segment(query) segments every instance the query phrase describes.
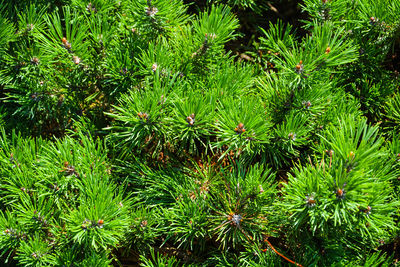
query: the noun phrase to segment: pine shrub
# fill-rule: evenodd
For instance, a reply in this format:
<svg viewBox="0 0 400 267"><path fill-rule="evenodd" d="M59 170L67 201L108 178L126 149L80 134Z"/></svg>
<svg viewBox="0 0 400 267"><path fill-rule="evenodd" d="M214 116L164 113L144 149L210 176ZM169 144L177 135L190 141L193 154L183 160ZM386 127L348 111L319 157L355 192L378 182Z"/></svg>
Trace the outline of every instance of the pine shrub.
<svg viewBox="0 0 400 267"><path fill-rule="evenodd" d="M226 0L189 1L175 0L122 0L0 1L0 262L5 266L120 266L134 263L143 266L393 266L398 262L400 190L400 93L399 88L400 18L400 2L387 0L297 0L297 9L282 12L287 1Z"/></svg>

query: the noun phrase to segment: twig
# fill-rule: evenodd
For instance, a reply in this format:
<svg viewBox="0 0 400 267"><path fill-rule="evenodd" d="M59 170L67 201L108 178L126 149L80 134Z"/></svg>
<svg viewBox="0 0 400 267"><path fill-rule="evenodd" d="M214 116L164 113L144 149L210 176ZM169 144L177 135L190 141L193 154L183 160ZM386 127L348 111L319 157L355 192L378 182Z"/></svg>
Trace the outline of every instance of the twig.
<svg viewBox="0 0 400 267"><path fill-rule="evenodd" d="M296 265L296 266L303 267L302 265L291 260L276 250L268 240L267 237L264 241L268 243L268 244L274 252L289 262ZM267 250L265 249L262 251L264 252Z"/></svg>
<svg viewBox="0 0 400 267"><path fill-rule="evenodd" d="M296 266L303 267L301 264L294 262L296 261L291 260L276 250L273 246L268 240L266 237L264 241L268 243L268 244L275 253L289 262L296 265ZM242 229L240 229L241 231L245 236L248 240L254 242L253 238L252 237L247 235L245 231ZM266 252L267 250L268 249L263 249L262 252Z"/></svg>

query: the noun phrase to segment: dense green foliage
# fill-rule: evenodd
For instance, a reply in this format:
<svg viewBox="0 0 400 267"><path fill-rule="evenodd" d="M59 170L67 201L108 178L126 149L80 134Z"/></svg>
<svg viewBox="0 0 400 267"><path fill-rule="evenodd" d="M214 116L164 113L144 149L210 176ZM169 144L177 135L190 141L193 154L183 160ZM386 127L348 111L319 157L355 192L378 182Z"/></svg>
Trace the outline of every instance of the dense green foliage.
<svg viewBox="0 0 400 267"><path fill-rule="evenodd" d="M298 27L272 18L268 27L260 27L251 16L263 16L275 3L261 0L188 1L174 0L120 0L0 1L0 260L2 266L98 266L121 265L130 260L145 266L278 266L292 264L300 266L387 266L395 264L400 255L394 250L399 245L400 171L400 102L398 54L400 50L400 2L388 0L304 0L299 7L307 16ZM233 43L249 41L251 45L237 55L228 49ZM256 35L241 32L243 25L254 28Z"/></svg>

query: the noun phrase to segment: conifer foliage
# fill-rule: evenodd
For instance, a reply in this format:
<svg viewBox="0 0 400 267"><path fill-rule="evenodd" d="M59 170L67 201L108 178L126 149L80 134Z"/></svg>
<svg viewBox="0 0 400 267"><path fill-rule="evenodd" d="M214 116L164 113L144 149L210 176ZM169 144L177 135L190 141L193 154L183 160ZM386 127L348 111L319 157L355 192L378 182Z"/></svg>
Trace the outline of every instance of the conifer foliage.
<svg viewBox="0 0 400 267"><path fill-rule="evenodd" d="M400 34L400 2L385 0L304 0L297 6L304 14L293 26L280 10L280 1L237 0L215 1L149 0L122 0L0 1L0 266L120 266L132 263L142 266L350 266L391 266L397 264L400 256L396 248L399 244L400 110L399 72ZM266 19L261 25L257 20L260 16ZM266 17L275 12L276 18Z"/></svg>

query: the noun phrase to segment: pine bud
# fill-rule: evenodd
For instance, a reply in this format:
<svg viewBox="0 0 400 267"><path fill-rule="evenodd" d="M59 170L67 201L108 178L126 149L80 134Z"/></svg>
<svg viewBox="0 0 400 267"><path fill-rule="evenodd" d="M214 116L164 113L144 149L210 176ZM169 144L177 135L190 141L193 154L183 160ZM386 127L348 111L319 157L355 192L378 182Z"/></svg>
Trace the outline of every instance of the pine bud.
<svg viewBox="0 0 400 267"><path fill-rule="evenodd" d="M89 225L90 221L86 219L82 222L81 227L82 229L86 231Z"/></svg>
<svg viewBox="0 0 400 267"><path fill-rule="evenodd" d="M338 188L336 192L336 198L339 199L344 199L345 195L345 190L343 189Z"/></svg>
<svg viewBox="0 0 400 267"><path fill-rule="evenodd" d="M310 101L309 100L307 101L303 101L302 104L304 107L304 108L309 109L312 105Z"/></svg>
<svg viewBox="0 0 400 267"><path fill-rule="evenodd" d="M296 139L296 134L291 132L291 133L288 134L289 141L290 140L295 141Z"/></svg>
<svg viewBox="0 0 400 267"><path fill-rule="evenodd" d="M63 46L68 50L72 49L71 48L71 45L65 37L63 37L62 40Z"/></svg>
<svg viewBox="0 0 400 267"><path fill-rule="evenodd" d="M302 63L303 63L301 59L299 62L295 67L295 71L300 74L304 71L304 67Z"/></svg>
<svg viewBox="0 0 400 267"><path fill-rule="evenodd" d="M260 194L264 193L264 189L263 189L262 185L259 185L259 192Z"/></svg>
<svg viewBox="0 0 400 267"><path fill-rule="evenodd" d="M65 48L68 50L70 50L72 46L71 45L71 44L67 42L65 45Z"/></svg>
<svg viewBox="0 0 400 267"><path fill-rule="evenodd" d="M328 46L325 51L326 54L329 54L331 50L332 49Z"/></svg>
<svg viewBox="0 0 400 267"><path fill-rule="evenodd" d="M90 2L87 6L86 9L87 11L96 13L97 11L97 10L94 5Z"/></svg>
<svg viewBox="0 0 400 267"><path fill-rule="evenodd" d="M34 24L27 24L26 32L27 30L28 32L33 30L34 28Z"/></svg>
<svg viewBox="0 0 400 267"><path fill-rule="evenodd" d="M77 65L80 63L81 59L77 56L73 56L73 62Z"/></svg>
<svg viewBox="0 0 400 267"><path fill-rule="evenodd" d="M189 126L193 126L195 121L195 115L193 112L191 115L186 118L187 123L188 121Z"/></svg>
<svg viewBox="0 0 400 267"><path fill-rule="evenodd" d="M31 60L31 64L36 65L38 65L40 61L38 57L33 57Z"/></svg>
<svg viewBox="0 0 400 267"><path fill-rule="evenodd" d="M306 206L308 207L312 207L316 205L316 201L315 201L313 196L308 196L307 194L306 199Z"/></svg>
<svg viewBox="0 0 400 267"><path fill-rule="evenodd" d="M235 129L234 129L236 133L240 135L241 134L245 132L247 130L244 128L244 124L243 123L239 123Z"/></svg>
<svg viewBox="0 0 400 267"><path fill-rule="evenodd" d="M120 71L120 72L122 75L126 75L128 71L126 67L123 67Z"/></svg>
<svg viewBox="0 0 400 267"><path fill-rule="evenodd" d="M35 101L39 101L40 99L39 95L37 95L39 94L35 92L30 95L31 99Z"/></svg>
<svg viewBox="0 0 400 267"><path fill-rule="evenodd" d="M137 114L141 121L148 121L148 115L149 114L140 112L138 113Z"/></svg>
<svg viewBox="0 0 400 267"><path fill-rule="evenodd" d="M157 63L153 63L152 67L151 67L153 72L157 72L156 71L158 67L158 64Z"/></svg>
<svg viewBox="0 0 400 267"><path fill-rule="evenodd" d="M367 206L367 207L364 212L365 212L365 213L368 217L371 213L371 209L372 210L371 206Z"/></svg>
<svg viewBox="0 0 400 267"><path fill-rule="evenodd" d="M240 226L240 224L243 219L243 217L239 214L235 214L231 213L230 215L229 213L228 220L231 221L231 225L235 226L239 228Z"/></svg>
<svg viewBox="0 0 400 267"><path fill-rule="evenodd" d="M158 9L156 7L152 6L151 7L147 7L145 8L146 12L146 13L149 17L153 17L158 13Z"/></svg>

